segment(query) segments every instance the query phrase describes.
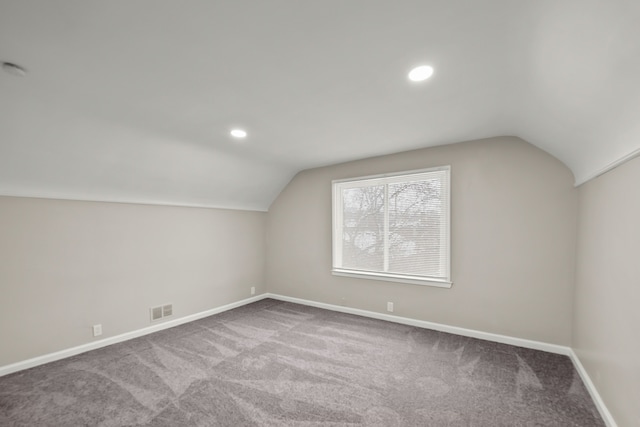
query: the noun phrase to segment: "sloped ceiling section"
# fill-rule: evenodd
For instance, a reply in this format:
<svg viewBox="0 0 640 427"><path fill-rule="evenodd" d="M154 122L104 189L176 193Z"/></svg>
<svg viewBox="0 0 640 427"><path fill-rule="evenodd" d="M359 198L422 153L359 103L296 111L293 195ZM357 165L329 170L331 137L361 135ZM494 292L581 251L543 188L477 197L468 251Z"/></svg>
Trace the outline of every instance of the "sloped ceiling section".
<svg viewBox="0 0 640 427"><path fill-rule="evenodd" d="M24 78L0 72L0 194L11 195L265 210L294 174L303 169L383 154L499 135L516 135L551 153L570 167L579 184L640 148L640 3L635 0L525 0L407 1L344 0L197 1L151 0L94 2L61 0L3 0L0 4L0 60L17 63L29 71ZM434 76L420 85L406 79L410 67L428 63L436 69ZM230 128L243 126L250 134L242 142L229 137Z"/></svg>

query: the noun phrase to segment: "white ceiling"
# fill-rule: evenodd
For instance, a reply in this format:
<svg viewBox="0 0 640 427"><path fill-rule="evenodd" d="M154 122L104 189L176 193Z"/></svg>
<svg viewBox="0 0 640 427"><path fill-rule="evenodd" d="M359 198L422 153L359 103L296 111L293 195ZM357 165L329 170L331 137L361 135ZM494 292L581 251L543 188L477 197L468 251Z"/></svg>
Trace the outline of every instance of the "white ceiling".
<svg viewBox="0 0 640 427"><path fill-rule="evenodd" d="M181 0L92 1L80 0L1 0L0 5L0 61L16 62L29 70L23 78L0 72L0 194L59 198L168 204L265 210L298 170L360 158L498 135L516 135L554 155L571 168L579 184L640 147L640 0L415 0L332 0L310 1L288 0ZM433 78L421 84L409 83L405 75L414 65L431 64L436 70ZM250 136L240 143L227 135L232 126L246 127Z"/></svg>

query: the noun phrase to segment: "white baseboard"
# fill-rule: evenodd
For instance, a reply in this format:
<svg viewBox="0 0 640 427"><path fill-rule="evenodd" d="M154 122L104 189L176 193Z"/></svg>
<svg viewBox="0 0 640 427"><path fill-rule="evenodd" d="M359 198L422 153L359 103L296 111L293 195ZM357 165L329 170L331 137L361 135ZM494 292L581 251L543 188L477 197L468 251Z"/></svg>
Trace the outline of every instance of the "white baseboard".
<svg viewBox="0 0 640 427"><path fill-rule="evenodd" d="M565 355L570 355L570 347L496 334L431 322L370 311L318 302L268 293L266 297L278 300L290 302L351 314L372 318L413 326L470 337L527 348Z"/></svg>
<svg viewBox="0 0 640 427"><path fill-rule="evenodd" d="M586 370L582 364L574 350L570 348L570 352L569 356L571 359L585 386L590 394L601 416L608 427L618 427L612 415L608 410Z"/></svg>
<svg viewBox="0 0 640 427"><path fill-rule="evenodd" d="M190 322L268 298L340 312L434 330L506 344L569 356L583 381L601 415L608 427L617 427L616 422L606 407L596 388L575 352L569 347L486 332L431 322L359 309L341 306L269 293L265 293L212 309L155 325L93 342L0 367L0 377L12 373L62 359L82 353L142 336Z"/></svg>
<svg viewBox="0 0 640 427"><path fill-rule="evenodd" d="M608 427L617 427L616 422L607 408L590 378L573 349L569 347L491 333L425 321L370 311L324 303L268 293L264 297L320 308L377 319L444 332L527 348L565 355L570 358L592 398L601 416Z"/></svg>
<svg viewBox="0 0 640 427"><path fill-rule="evenodd" d="M158 324L133 331L63 350L29 359L0 367L0 377L12 373L62 359L82 353L142 336L190 322L206 317L226 311L267 298L264 293L250 298L245 299L208 310Z"/></svg>

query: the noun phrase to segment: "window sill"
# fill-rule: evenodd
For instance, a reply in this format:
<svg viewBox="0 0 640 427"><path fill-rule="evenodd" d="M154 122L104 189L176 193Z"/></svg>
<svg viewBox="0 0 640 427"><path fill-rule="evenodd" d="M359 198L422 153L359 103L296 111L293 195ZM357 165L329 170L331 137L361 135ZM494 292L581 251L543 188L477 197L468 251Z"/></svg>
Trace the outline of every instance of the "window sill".
<svg viewBox="0 0 640 427"><path fill-rule="evenodd" d="M412 284L426 286L430 286L444 288L452 288L452 282L448 281L433 279L429 279L416 276L382 273L340 269L332 269L332 275L346 277L366 279L387 281Z"/></svg>

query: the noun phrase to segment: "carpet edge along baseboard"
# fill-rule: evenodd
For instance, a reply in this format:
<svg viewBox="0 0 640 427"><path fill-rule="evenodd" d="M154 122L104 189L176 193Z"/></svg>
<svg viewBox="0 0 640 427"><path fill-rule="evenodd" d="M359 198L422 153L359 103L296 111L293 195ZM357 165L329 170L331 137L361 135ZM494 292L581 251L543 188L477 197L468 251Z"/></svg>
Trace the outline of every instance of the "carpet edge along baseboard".
<svg viewBox="0 0 640 427"><path fill-rule="evenodd" d="M584 367L571 347L520 338L415 319L343 306L269 293L265 293L211 309L125 333L39 356L0 367L0 377L93 350L129 340L187 323L230 310L268 298L282 301L289 302L345 313L443 332L552 353L568 356L577 370L603 419L608 427L618 427Z"/></svg>

